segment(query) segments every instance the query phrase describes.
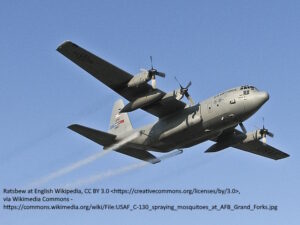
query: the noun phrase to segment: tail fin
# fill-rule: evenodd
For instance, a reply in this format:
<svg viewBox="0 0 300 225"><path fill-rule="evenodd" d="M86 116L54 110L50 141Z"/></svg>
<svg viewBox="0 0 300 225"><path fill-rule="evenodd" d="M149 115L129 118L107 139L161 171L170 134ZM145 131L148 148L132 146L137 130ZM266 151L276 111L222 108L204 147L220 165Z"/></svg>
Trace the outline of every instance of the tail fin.
<svg viewBox="0 0 300 225"><path fill-rule="evenodd" d="M111 116L109 128L108 132L117 135L127 131L129 131L133 129L129 118L127 113L119 113L119 112L124 106L122 99L118 99L114 104Z"/></svg>

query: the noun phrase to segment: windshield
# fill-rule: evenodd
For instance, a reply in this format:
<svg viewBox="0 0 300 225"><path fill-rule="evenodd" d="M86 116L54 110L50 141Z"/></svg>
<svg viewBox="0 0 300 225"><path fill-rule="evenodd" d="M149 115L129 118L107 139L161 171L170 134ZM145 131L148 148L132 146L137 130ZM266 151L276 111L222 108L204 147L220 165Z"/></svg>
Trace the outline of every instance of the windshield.
<svg viewBox="0 0 300 225"><path fill-rule="evenodd" d="M241 90L251 90L258 91L258 89L256 87L247 85L243 85L245 86L241 86L240 89Z"/></svg>

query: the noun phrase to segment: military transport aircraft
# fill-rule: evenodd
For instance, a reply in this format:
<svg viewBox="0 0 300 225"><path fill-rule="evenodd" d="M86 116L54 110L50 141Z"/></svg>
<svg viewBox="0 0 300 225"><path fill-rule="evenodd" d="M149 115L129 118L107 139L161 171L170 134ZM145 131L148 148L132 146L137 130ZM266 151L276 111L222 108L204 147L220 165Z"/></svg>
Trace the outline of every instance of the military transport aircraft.
<svg viewBox="0 0 300 225"><path fill-rule="evenodd" d="M147 70L143 69L140 73L134 76L91 53L70 41L66 41L57 48L58 51L90 74L129 101L125 106L121 99L114 103L108 133L76 124L69 126L68 128L103 146L104 150L112 148L117 152L155 164L161 160L149 152L165 153L176 149L181 150L209 140L216 142L204 152L217 152L231 147L276 160L285 158L289 155L271 146L266 143L266 136L274 137L265 127L248 133L242 122L252 116L269 98L269 93L259 90L253 86L245 85L233 88L203 101L195 104L188 92L191 82L184 88L181 84L179 89L166 93L156 87L156 76L165 77L165 74L153 68L151 59L151 69ZM137 109L141 109L157 117L159 121L135 130L132 126L127 113ZM184 96L189 100L189 105L181 100ZM242 131L235 128L239 125ZM151 80L151 85L147 84Z"/></svg>

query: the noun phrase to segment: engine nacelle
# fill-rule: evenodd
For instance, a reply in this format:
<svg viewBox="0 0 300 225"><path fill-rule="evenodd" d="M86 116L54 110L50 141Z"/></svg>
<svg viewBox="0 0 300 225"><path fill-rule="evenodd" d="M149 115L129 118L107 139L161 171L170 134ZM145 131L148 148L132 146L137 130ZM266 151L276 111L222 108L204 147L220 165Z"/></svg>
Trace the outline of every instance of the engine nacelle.
<svg viewBox="0 0 300 225"><path fill-rule="evenodd" d="M260 131L261 130L256 130L252 132L248 132L246 135L246 137L247 138L243 139L242 143L247 143L253 141L262 139L263 137Z"/></svg>
<svg viewBox="0 0 300 225"><path fill-rule="evenodd" d="M127 86L130 87L137 87L143 84L148 82L151 78L149 75L149 72L146 70L142 70L140 73L135 76L128 82Z"/></svg>
<svg viewBox="0 0 300 225"><path fill-rule="evenodd" d="M219 143L214 144L208 148L205 152L217 152L225 149L231 146L241 143L245 144L250 142L253 141L259 140L263 138L262 134L261 134L260 130L255 130L257 131L249 132L246 134L240 133L242 134L234 135L226 140L222 142L217 142Z"/></svg>
<svg viewBox="0 0 300 225"><path fill-rule="evenodd" d="M126 112L130 112L139 108L141 108L157 101L161 99L164 95L163 93L159 92L154 92L152 93L147 95L136 99L133 101L127 104L120 112L122 113Z"/></svg>

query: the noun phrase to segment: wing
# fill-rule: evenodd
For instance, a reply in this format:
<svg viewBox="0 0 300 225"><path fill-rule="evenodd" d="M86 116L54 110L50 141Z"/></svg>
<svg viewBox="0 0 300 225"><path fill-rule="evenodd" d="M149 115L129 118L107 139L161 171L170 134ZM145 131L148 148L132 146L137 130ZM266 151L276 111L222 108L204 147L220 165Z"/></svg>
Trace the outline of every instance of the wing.
<svg viewBox="0 0 300 225"><path fill-rule="evenodd" d="M272 159L277 160L285 158L290 156L288 154L281 151L267 144L265 144L260 141L254 141L244 144L237 144L233 146L232 147L245 151L255 154Z"/></svg>
<svg viewBox="0 0 300 225"><path fill-rule="evenodd" d="M141 160L146 161L153 164L160 162L161 160L157 158L153 155L147 151L133 148L131 147L126 147L116 150L117 152L133 157Z"/></svg>
<svg viewBox="0 0 300 225"><path fill-rule="evenodd" d="M153 88L148 84L146 83L137 87L128 87L127 84L133 77L132 75L125 71L117 67L93 54L68 40L60 45L57 49L59 52L96 78L110 88L131 102L140 97L144 96L148 93L153 92ZM177 110L183 109L186 105L186 104L174 98L163 98L159 101L142 108L144 110L151 114L160 118L172 113ZM165 95L163 91L156 89L155 91L159 92Z"/></svg>
<svg viewBox="0 0 300 225"><path fill-rule="evenodd" d="M218 137L211 140L216 142L216 143L208 148L205 152L207 153L212 152L217 152L225 149L229 147L237 148L237 149L245 151L265 157L276 160L285 158L290 156L288 154L281 151L267 144L265 144L258 140L254 140L247 143L242 143L242 141L246 138L245 134L238 130L232 127L223 131L223 133Z"/></svg>

